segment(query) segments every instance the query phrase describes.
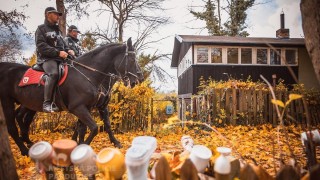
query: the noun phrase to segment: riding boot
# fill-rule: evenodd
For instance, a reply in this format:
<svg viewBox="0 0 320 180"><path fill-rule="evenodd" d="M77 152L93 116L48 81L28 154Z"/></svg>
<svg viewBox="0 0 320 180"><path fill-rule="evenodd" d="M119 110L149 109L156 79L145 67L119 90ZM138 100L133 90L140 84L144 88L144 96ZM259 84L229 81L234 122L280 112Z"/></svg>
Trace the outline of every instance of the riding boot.
<svg viewBox="0 0 320 180"><path fill-rule="evenodd" d="M54 104L53 106L52 99L55 86L55 82L53 78L49 75L46 79L45 81L44 90L44 94L43 111L46 112L54 112L59 111L58 106L57 108Z"/></svg>

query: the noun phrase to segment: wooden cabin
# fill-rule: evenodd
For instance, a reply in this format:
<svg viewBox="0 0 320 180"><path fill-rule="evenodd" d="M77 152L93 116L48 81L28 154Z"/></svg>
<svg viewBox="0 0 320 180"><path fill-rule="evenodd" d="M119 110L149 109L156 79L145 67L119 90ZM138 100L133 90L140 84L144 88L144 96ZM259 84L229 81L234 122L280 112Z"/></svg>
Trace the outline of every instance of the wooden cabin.
<svg viewBox="0 0 320 180"><path fill-rule="evenodd" d="M280 77L287 84L292 84L303 83L306 88L311 88L320 89L320 86L316 78L313 66L306 49L304 38L289 38L289 29L285 29L281 22L281 28L276 32L277 38L241 37L213 36L189 35L176 35L174 41L174 46L171 65L172 68L177 68L178 86L178 97L188 98L197 93L197 88L199 85L199 80L201 76L206 80L210 77L215 80L228 80L229 78L246 80L249 76L254 81L263 80L259 77L261 73L271 83L273 80L272 76L276 76L277 81ZM294 76L297 77L298 82L295 81Z"/></svg>

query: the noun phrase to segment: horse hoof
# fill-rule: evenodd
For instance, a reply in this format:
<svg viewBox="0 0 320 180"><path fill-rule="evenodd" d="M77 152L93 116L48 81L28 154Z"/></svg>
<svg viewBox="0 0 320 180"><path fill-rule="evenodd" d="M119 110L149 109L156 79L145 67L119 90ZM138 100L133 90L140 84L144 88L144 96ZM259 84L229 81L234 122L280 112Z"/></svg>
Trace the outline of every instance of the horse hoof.
<svg viewBox="0 0 320 180"><path fill-rule="evenodd" d="M121 149L123 146L118 142L119 143L114 143L114 146L117 148Z"/></svg>
<svg viewBox="0 0 320 180"><path fill-rule="evenodd" d="M21 152L22 156L28 156L28 152L29 150L27 148L26 150L22 150Z"/></svg>

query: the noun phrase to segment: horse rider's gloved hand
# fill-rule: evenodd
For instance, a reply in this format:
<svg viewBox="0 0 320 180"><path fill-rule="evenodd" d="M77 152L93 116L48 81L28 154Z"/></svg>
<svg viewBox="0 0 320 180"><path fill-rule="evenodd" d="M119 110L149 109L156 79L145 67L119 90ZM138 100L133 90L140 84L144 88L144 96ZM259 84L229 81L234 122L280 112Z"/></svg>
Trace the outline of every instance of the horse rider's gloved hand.
<svg viewBox="0 0 320 180"><path fill-rule="evenodd" d="M75 52L72 50L68 50L68 53L72 55L73 56L75 56Z"/></svg>
<svg viewBox="0 0 320 180"><path fill-rule="evenodd" d="M62 59L66 59L68 55L68 53L64 51L60 51L59 53L59 57L64 58Z"/></svg>

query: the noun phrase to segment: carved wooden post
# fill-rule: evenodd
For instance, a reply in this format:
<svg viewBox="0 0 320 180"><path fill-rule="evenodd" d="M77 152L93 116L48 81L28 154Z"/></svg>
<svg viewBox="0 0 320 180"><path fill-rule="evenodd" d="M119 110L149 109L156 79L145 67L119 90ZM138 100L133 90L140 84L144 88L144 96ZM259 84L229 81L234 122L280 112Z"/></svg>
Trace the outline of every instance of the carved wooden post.
<svg viewBox="0 0 320 180"><path fill-rule="evenodd" d="M305 150L307 158L307 163L308 169L309 169L317 163L316 160L316 151L315 144L311 141L313 140L305 140L304 142Z"/></svg>
<svg viewBox="0 0 320 180"><path fill-rule="evenodd" d="M64 179L67 180L76 180L77 178L76 174L74 170L74 166L73 165L66 167L62 167L63 169Z"/></svg>

